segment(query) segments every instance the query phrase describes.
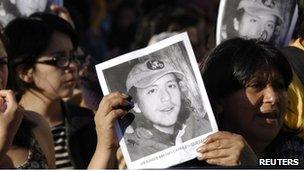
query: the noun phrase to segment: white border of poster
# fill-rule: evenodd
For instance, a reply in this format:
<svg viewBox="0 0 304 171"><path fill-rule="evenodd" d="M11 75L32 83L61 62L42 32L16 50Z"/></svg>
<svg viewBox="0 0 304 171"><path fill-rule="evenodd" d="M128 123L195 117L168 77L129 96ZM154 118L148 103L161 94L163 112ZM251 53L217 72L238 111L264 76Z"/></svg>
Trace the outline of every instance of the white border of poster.
<svg viewBox="0 0 304 171"><path fill-rule="evenodd" d="M182 56L188 61L187 66L192 71L190 71L193 76L195 84L198 88L198 92L197 94L201 100L200 105L202 105L204 109L205 113L208 117L210 126L210 131L201 135L194 137L191 139L163 150L144 157L138 159L134 161L130 158L125 140L123 137L123 133L121 130L118 122L115 124L119 125L116 128L117 134L120 141L119 143L127 165L128 169L155 169L166 168L195 158L198 154L196 150L202 142L208 135L218 131L218 128L216 122L205 88L189 39L187 33L182 33L156 43L145 48L128 53L112 59L103 63L96 65L97 75L104 95L106 95L113 91L117 91L117 89L113 88L109 84L108 78L115 82L117 79L117 82L121 81L119 73L106 76L106 71L112 68L119 67L125 64L131 63L129 61L140 59L148 56L154 53L175 45L180 44L184 47L184 51L186 55ZM119 90L125 93L126 91L118 89Z"/></svg>

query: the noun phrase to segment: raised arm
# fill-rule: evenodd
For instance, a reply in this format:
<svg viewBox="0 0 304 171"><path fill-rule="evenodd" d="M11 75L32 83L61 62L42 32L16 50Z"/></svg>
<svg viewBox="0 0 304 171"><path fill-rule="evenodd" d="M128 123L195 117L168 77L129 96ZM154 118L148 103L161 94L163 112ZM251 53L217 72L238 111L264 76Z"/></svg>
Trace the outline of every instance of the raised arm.
<svg viewBox="0 0 304 171"><path fill-rule="evenodd" d="M0 166L3 165L3 160L9 148L12 144L14 138L21 123L23 116L23 112L22 114L21 109L18 109L18 106L14 96L14 93L10 90L0 90Z"/></svg>
<svg viewBox="0 0 304 171"><path fill-rule="evenodd" d="M115 92L108 95L103 98L95 115L95 119L96 129L98 140L96 149L88 168L91 169L102 169L117 168L118 166L116 157L116 153L119 146L115 130L115 121L119 118L123 117L127 112L127 110L132 108L133 104L127 100L129 96L119 92Z"/></svg>

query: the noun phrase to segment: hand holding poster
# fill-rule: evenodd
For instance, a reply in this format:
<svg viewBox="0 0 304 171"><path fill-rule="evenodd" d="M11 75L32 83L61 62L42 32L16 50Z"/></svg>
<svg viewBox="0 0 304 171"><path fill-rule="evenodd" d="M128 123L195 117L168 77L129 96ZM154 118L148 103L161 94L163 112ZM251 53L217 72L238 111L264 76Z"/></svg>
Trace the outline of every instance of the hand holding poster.
<svg viewBox="0 0 304 171"><path fill-rule="evenodd" d="M271 42L279 47L286 46L291 38L297 19L298 13L297 7L296 0L228 0L221 0L219 10L217 24L216 39L217 45L225 39L229 39L235 37L252 38L259 39L264 41Z"/></svg>
<svg viewBox="0 0 304 171"><path fill-rule="evenodd" d="M216 123L192 49L188 37L186 33L182 33L154 44L143 49L126 54L97 65L96 68L101 87L105 95L111 92L119 91L132 96L134 103L134 107L131 111L135 117L134 121L125 129L122 122L117 123L119 126L117 133L120 140L120 145L127 164L128 168L132 169L145 168L165 168L197 157L196 149L206 136L218 130Z"/></svg>

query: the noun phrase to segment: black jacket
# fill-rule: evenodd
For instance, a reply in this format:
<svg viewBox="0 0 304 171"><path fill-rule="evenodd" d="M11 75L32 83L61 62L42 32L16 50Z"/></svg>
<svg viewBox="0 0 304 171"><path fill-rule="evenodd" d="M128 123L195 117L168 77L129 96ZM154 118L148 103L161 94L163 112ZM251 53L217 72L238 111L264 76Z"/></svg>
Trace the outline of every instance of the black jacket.
<svg viewBox="0 0 304 171"><path fill-rule="evenodd" d="M97 137L95 129L94 117L94 113L90 110L85 108L74 105L70 103L62 102L63 106L65 119L65 123L67 136L68 150L69 154L71 157L71 162L75 169L86 169L94 153L97 141Z"/></svg>

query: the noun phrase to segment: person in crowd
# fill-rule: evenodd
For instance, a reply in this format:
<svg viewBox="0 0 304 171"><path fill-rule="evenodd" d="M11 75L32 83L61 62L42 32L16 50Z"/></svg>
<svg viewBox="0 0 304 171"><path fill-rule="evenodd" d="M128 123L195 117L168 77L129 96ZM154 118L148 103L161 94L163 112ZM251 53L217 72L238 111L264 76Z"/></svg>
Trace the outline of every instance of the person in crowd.
<svg viewBox="0 0 304 171"><path fill-rule="evenodd" d="M54 146L50 129L46 121L39 115L33 112L24 110L20 107L15 99L14 93L10 90L5 90L7 84L8 72L8 54L6 50L6 40L1 33L0 36L0 97L0 161L0 168L10 169L14 168L21 169L55 169Z"/></svg>
<svg viewBox="0 0 304 171"><path fill-rule="evenodd" d="M96 62L93 57L89 54L87 52L84 48L80 47L78 47L75 53L75 56L82 61L83 61L80 68L79 69L79 80L78 78L76 89L74 89L74 91L73 96L66 99L65 100L69 101L69 102L82 107L85 107L92 110L93 111L97 111L98 107L99 104L103 96L103 94L99 84L96 71L94 65L95 67Z"/></svg>
<svg viewBox="0 0 304 171"><path fill-rule="evenodd" d="M186 88L183 82L185 75L180 71L174 68L167 59L160 59L149 59L141 63L136 64L129 73L126 82L127 91L134 99L135 122L131 124L134 130L130 133L125 133L126 144L129 151L130 157L133 161L168 148L175 145L211 131L211 126L206 114L202 118L196 113L192 104L187 103L189 100L186 95Z"/></svg>
<svg viewBox="0 0 304 171"><path fill-rule="evenodd" d="M78 84L80 89L82 93L82 100L81 105L86 107L94 111L97 111L98 107L99 104L103 96L103 94L99 84L97 74L94 66L97 64L96 59L95 61L93 57L83 50L79 54L79 55L86 56L84 66L83 64L83 69L81 70L80 77Z"/></svg>
<svg viewBox="0 0 304 171"><path fill-rule="evenodd" d="M180 5L162 6L152 11L148 14L142 18L137 29L137 33L133 45L133 49L143 48L143 47L147 46L149 42L152 37L160 34L166 32L179 32L177 33L185 32L189 35L190 41L194 51L196 58L197 62L202 65L204 58L209 50L211 50L207 46L209 37L210 39L209 21L207 17L201 14L192 7L188 6L185 3Z"/></svg>
<svg viewBox="0 0 304 171"><path fill-rule="evenodd" d="M113 12L111 20L111 28L109 31L107 39L107 58L110 59L117 56L130 51L131 44L134 40L134 38L136 34L137 22L137 18L139 17L135 9L136 9L136 4L131 1L122 1L119 5Z"/></svg>
<svg viewBox="0 0 304 171"><path fill-rule="evenodd" d="M233 166L246 167L250 166L254 167L258 167L258 158L294 158L303 161L304 155L303 140L296 136L291 132L282 132L284 114L287 106L287 90L292 78L292 71L290 66L284 55L272 45L268 43L255 40L246 40L239 38L235 38L223 42L213 50L207 59L205 67L203 68L202 75L211 105L215 115L220 131L213 134L209 135L197 149L198 154L198 158L175 166L172 168L198 168L218 166ZM101 101L100 108L96 113L95 120L97 127L97 133L100 137L107 138L108 141L101 142L93 157L103 157L103 160L98 163L91 162L90 168L106 168L113 167L113 161L114 152L118 147L115 131L115 121L119 118L127 116L127 111L118 107L126 104L127 95L115 92L108 95ZM303 167L303 162L300 162L297 166Z"/></svg>
<svg viewBox="0 0 304 171"><path fill-rule="evenodd" d="M304 139L304 104L303 106L304 98L304 76L303 72L304 60L304 24L303 20L304 14L304 0L298 0L298 10L299 8L298 15L299 15L294 34L295 34L295 41L287 47L282 48L282 51L286 56L294 70L293 79L288 91L288 96L289 100L287 113L285 119L285 124L289 127L293 129L297 129L299 131L298 136Z"/></svg>
<svg viewBox="0 0 304 171"><path fill-rule="evenodd" d="M232 29L228 29L228 24L222 32L222 38L225 39L233 37L241 37L249 39L258 39L269 42L269 41L274 42L279 34L280 28L283 22L283 18L280 9L280 1L271 0L271 3L263 0L241 0L238 5L236 13L234 19L233 17Z"/></svg>
<svg viewBox="0 0 304 171"><path fill-rule="evenodd" d="M244 166L248 165L257 166L257 158L292 158L303 159L303 140L291 133L280 132L282 127L287 105L287 90L292 78L292 70L287 60L283 54L271 44L255 40L245 40L240 38L236 38L224 42L214 49L208 58L205 67L203 68L202 75L212 108L215 114L219 127L220 131L207 137L203 144L198 149L199 154L198 159L206 161L209 164L224 166ZM224 89L221 85L225 85Z"/></svg>
<svg viewBox="0 0 304 171"><path fill-rule="evenodd" d="M53 14L41 13L36 13L27 18L18 18L9 23L5 29L4 34L7 36L10 43L11 58L9 61L12 71L11 84L20 99L19 104L27 110L36 112L45 118L51 128L55 145L56 161L56 168L85 168L87 167L94 152L96 143L96 135L94 121L93 119L94 115L92 111L85 108L82 108L62 101L62 99L72 95L78 76L78 71L81 61L74 54L78 44L77 38L71 25L65 20Z"/></svg>

